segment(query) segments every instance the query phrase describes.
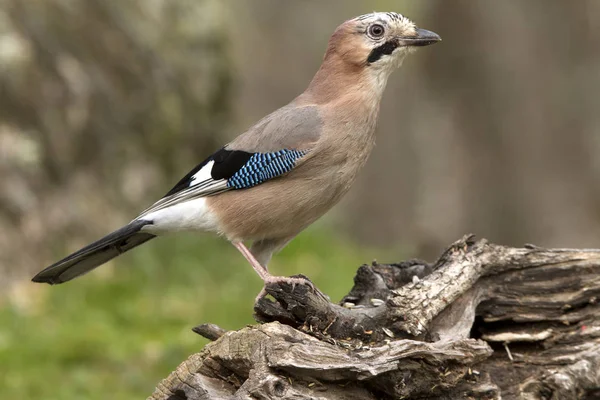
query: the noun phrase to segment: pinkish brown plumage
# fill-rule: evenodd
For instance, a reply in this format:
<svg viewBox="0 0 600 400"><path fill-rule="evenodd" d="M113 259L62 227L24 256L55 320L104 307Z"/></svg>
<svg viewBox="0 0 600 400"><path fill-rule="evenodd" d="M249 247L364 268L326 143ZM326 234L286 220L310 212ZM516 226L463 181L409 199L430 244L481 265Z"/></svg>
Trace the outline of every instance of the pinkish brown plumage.
<svg viewBox="0 0 600 400"><path fill-rule="evenodd" d="M322 64L306 91L287 105L269 115L196 167L162 198L128 225L45 269L33 278L36 282L61 283L85 273L112 258L158 235L179 231L213 231L225 236L247 259L264 281L289 278L272 277L265 268L273 253L286 245L290 240L334 206L350 188L367 159L374 145L374 134L381 98L390 74L416 46L424 46L441 40L436 34L416 27L410 20L396 13L371 13L343 22L332 35ZM242 242L254 241L250 252Z"/></svg>

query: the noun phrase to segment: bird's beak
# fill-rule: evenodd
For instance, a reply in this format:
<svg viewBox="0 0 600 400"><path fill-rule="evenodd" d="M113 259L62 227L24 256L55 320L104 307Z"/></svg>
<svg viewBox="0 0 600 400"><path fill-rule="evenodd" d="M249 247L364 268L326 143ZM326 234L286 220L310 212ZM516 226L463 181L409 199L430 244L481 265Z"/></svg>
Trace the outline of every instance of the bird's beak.
<svg viewBox="0 0 600 400"><path fill-rule="evenodd" d="M401 46L427 46L438 42L442 40L439 35L431 31L420 28L416 30L416 35L409 37L403 37L399 38L399 42Z"/></svg>

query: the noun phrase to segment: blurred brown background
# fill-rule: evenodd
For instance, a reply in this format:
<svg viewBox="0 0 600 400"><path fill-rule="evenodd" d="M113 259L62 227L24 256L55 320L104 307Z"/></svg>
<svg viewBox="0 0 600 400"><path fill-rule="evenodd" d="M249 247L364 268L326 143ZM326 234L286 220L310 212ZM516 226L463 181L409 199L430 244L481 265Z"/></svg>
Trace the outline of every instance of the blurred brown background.
<svg viewBox="0 0 600 400"><path fill-rule="evenodd" d="M528 241L543 246L600 247L600 1L512 0L409 1L151 0L0 0L0 284L24 277L53 261L59 250L81 246L125 222L169 189L170 185L212 151L269 112L281 106L303 91L320 63L330 33L343 20L375 10L398 11L443 36L443 43L417 52L391 79L382 104L376 151L348 198L327 218L338 230L350 232L356 241L398 249L399 254L431 258L463 233L472 232L500 243L518 245Z"/></svg>

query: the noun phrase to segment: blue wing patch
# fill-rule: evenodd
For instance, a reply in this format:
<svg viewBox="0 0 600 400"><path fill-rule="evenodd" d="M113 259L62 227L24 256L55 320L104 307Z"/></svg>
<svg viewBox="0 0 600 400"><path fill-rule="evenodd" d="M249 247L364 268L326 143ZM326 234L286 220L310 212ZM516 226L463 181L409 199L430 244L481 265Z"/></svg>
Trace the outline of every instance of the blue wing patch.
<svg viewBox="0 0 600 400"><path fill-rule="evenodd" d="M297 160L305 155L307 151L284 149L276 152L266 153L255 153L250 158L239 170L228 179L227 186L232 189L244 189L252 187L271 179L289 172L295 165Z"/></svg>

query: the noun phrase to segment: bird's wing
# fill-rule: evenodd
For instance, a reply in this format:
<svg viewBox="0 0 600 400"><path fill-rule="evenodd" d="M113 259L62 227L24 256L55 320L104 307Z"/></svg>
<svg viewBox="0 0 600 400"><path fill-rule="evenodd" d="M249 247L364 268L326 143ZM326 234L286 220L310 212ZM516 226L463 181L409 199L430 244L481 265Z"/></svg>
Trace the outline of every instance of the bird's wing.
<svg viewBox="0 0 600 400"><path fill-rule="evenodd" d="M176 184L163 198L141 213L140 218L173 205L194 199L218 194L230 190L246 189L283 175L292 170L303 157L308 154L320 136L321 128L320 120L313 107L296 108L291 106L286 106L261 120L249 130L209 157L193 169Z"/></svg>
<svg viewBox="0 0 600 400"><path fill-rule="evenodd" d="M292 103L265 117L244 133L225 146L230 149L241 150L251 152L273 152L286 148L303 149L312 147L320 138L323 130L323 125L318 106L313 105L303 106L297 106Z"/></svg>

